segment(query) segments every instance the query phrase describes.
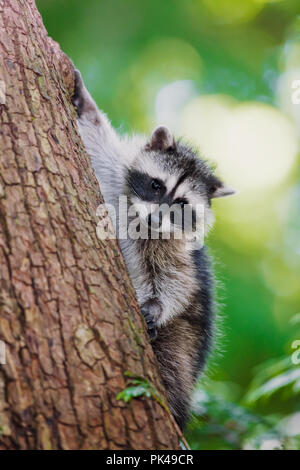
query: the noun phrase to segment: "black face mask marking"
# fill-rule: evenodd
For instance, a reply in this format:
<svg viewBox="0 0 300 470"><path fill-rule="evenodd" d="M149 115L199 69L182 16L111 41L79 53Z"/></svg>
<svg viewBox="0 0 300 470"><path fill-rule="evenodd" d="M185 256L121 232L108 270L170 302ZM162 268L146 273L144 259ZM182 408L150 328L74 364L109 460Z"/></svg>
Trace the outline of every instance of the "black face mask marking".
<svg viewBox="0 0 300 470"><path fill-rule="evenodd" d="M166 188L162 180L158 178L154 178L142 172L135 170L128 170L127 183L129 188L132 192L134 194L142 200L149 202L153 202L158 203L165 193L166 192Z"/></svg>

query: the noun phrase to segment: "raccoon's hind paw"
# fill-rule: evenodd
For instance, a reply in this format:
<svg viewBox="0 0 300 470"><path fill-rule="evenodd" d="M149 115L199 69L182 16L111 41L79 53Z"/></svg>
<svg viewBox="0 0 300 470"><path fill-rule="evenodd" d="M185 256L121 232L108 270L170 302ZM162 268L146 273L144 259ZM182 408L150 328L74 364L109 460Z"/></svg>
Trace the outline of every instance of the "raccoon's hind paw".
<svg viewBox="0 0 300 470"><path fill-rule="evenodd" d="M146 302L142 305L141 310L147 324L148 332L149 335L152 341L156 338L157 334L157 321L161 315L161 306L159 302L155 299Z"/></svg>

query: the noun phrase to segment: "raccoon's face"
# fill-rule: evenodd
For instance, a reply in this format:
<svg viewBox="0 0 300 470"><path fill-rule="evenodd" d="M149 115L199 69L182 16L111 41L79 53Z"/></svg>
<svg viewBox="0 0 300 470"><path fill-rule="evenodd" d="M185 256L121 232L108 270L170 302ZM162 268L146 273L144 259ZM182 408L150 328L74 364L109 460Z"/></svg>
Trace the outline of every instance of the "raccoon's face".
<svg viewBox="0 0 300 470"><path fill-rule="evenodd" d="M129 199L132 215L137 214L141 223L144 227L151 228L151 232L174 233L187 237L198 238L205 235L212 224L214 219L212 211L210 207L212 198L225 196L235 193L212 174L212 170L195 153L192 149L175 141L168 128L159 126L152 134L149 141L133 163L126 176L126 193Z"/></svg>

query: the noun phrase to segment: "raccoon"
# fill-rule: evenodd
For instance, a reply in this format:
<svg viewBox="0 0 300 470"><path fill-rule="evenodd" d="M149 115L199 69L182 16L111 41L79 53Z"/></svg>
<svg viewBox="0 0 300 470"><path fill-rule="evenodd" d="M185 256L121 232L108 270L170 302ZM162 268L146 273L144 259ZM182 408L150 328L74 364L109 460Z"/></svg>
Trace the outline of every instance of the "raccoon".
<svg viewBox="0 0 300 470"><path fill-rule="evenodd" d="M106 204L116 209L115 230L119 230L121 215L118 210L120 197L125 196L138 215L138 226L146 227L146 237L119 237L120 244L142 313L146 321L153 348L159 363L163 382L167 393L170 409L182 430L189 416L194 385L205 366L208 354L212 347L214 324L213 276L210 259L205 248L196 236L199 231L203 234L207 233L214 220L211 205L212 198L227 196L235 192L215 176L211 169L190 146L175 139L167 126L158 126L148 138L136 135L122 136L117 133L104 113L100 111L84 85L79 71L75 69L75 87L73 102L77 111L79 131L95 172ZM157 206L172 207L177 214L177 223L170 215L167 224L163 213L157 213ZM189 207L190 223L186 223L182 213ZM152 231L154 220L156 224L154 236L148 236ZM178 226L181 230L181 237L177 237ZM169 237L164 236L169 231Z"/></svg>

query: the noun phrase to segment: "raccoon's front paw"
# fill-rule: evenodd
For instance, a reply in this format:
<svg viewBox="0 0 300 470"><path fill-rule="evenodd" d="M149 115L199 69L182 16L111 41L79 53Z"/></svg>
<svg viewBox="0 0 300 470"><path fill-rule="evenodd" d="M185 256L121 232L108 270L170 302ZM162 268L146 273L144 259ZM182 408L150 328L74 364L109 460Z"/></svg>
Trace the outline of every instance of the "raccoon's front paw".
<svg viewBox="0 0 300 470"><path fill-rule="evenodd" d="M84 103L84 91L85 89L83 81L81 75L80 71L76 69L74 69L75 84L74 85L74 92L72 98L72 102L73 104L76 108L78 117L80 117L83 111Z"/></svg>
<svg viewBox="0 0 300 470"><path fill-rule="evenodd" d="M98 126L100 123L99 112L96 104L90 95L85 86L80 73L78 69L74 69L75 82L74 91L72 99L73 105L76 107L77 115L80 121L83 117L88 121L94 126Z"/></svg>
<svg viewBox="0 0 300 470"><path fill-rule="evenodd" d="M149 300L143 304L141 308L141 311L146 321L148 330L148 333L152 341L156 338L157 334L157 322L160 316L161 316L162 310L160 303L156 300Z"/></svg>
<svg viewBox="0 0 300 470"><path fill-rule="evenodd" d="M147 328L149 336L150 336L151 340L153 340L155 339L157 335L157 330L156 321L157 320L153 319L151 312L145 308L142 308L141 311L144 317L147 324Z"/></svg>

